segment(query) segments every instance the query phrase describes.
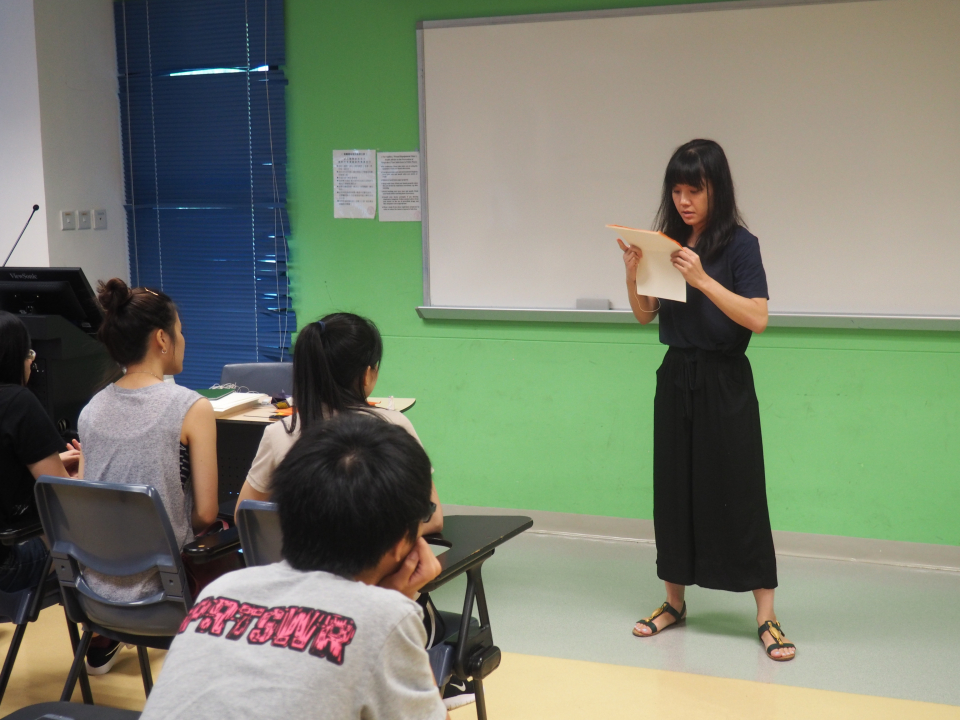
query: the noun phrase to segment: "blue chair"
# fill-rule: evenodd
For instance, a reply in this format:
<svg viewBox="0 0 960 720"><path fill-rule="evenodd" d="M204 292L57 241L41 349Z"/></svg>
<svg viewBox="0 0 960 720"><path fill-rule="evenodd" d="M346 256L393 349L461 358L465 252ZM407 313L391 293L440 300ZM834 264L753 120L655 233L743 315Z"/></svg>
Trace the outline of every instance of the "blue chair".
<svg viewBox="0 0 960 720"><path fill-rule="evenodd" d="M84 629L60 700L68 701L82 669L92 635L96 633L112 640L137 646L145 693L149 695L153 684L147 648L168 649L182 622L193 603L181 557L181 552L159 495L152 486L83 481L41 475L35 489L40 518L51 549L51 556L68 619L82 625ZM101 595L90 586L84 576L86 569L114 577L132 576L151 570L158 572L161 587L153 596L130 602L114 601ZM235 531L228 531L200 539L184 548L184 552L211 561L237 549L239 540Z"/></svg>
<svg viewBox="0 0 960 720"><path fill-rule="evenodd" d="M221 385L232 384L245 388L251 392L259 392L275 397L292 395L293 373L293 362L264 362L259 363L228 364L223 367L220 380Z"/></svg>
<svg viewBox="0 0 960 720"><path fill-rule="evenodd" d="M9 622L14 624L15 628L0 675L0 702L2 702L28 624L37 620L41 611L54 605L60 604L61 599L59 587L56 577L49 575L51 562L49 558L37 586L13 592L0 591L0 622ZM44 534L40 520L31 516L12 523L0 530L0 543L10 546ZM79 641L76 625L66 618L70 640L75 653ZM90 689L85 667L80 678L82 693L85 701L90 700Z"/></svg>
<svg viewBox="0 0 960 720"><path fill-rule="evenodd" d="M454 676L461 680L473 679L479 720L487 720L482 680L499 666L501 653L494 644L481 576L481 565L492 556L496 547L532 526L533 522L528 516L445 516L443 534L426 537L430 544L450 548L439 557L442 573L422 589L424 593L433 591L461 574L468 575L463 614L439 612L438 630L441 634L427 652L440 692ZM281 561L282 536L276 503L245 500L240 503L235 518L246 562L249 567ZM476 603L480 622L471 617Z"/></svg>

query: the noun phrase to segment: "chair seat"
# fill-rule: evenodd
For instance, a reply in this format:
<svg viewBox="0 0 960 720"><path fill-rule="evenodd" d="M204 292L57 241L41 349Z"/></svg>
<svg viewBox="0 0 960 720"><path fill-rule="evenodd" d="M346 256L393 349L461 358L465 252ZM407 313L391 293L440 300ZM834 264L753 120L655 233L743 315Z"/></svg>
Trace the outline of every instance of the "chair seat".
<svg viewBox="0 0 960 720"><path fill-rule="evenodd" d="M138 720L141 714L135 711L65 702L47 702L24 707L7 716L2 720L41 720L45 718L55 718L59 720Z"/></svg>

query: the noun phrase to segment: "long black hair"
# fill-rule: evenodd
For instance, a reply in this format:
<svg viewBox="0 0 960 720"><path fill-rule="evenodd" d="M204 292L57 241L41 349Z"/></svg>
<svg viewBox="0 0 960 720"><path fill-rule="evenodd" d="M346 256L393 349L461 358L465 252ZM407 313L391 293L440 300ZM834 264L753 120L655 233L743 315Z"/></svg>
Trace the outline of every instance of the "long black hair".
<svg viewBox="0 0 960 720"><path fill-rule="evenodd" d="M19 385L24 385L25 373L24 364L31 348L31 338L25 325L17 316L5 311L0 311L0 383Z"/></svg>
<svg viewBox="0 0 960 720"><path fill-rule="evenodd" d="M677 210L673 200L673 190L676 185L688 185L698 189L706 188L709 195L709 214L706 226L697 241L696 250L703 260L710 260L726 247L732 239L738 226L746 226L736 204L733 180L725 153L719 144L711 140L695 139L677 148L670 159L665 173L660 206L655 221L656 229L682 244L686 244L692 232L692 227L686 224Z"/></svg>
<svg viewBox="0 0 960 720"><path fill-rule="evenodd" d="M144 288L129 288L121 278L113 278L105 282L101 281L98 286L98 299L105 312L105 317L98 331L98 337L106 347L110 355L117 364L124 367L142 360L146 354L149 336L158 329L162 329L171 336L175 345L176 337L174 330L177 317L177 309L171 298L162 292Z"/></svg>
<svg viewBox="0 0 960 720"><path fill-rule="evenodd" d="M351 313L334 313L308 325L299 332L294 349L293 369L294 373L292 393L295 412L288 432L293 433L299 420L302 433L325 417L348 410L368 409L364 389L365 374L369 367L378 368L384 349L379 331L372 321Z"/></svg>

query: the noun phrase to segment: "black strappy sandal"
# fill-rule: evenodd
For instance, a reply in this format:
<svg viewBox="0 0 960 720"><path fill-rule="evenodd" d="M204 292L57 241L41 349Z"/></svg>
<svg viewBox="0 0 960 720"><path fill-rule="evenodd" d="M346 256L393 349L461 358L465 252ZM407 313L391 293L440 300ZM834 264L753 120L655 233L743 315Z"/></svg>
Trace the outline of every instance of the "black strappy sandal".
<svg viewBox="0 0 960 720"><path fill-rule="evenodd" d="M679 612L667 602L664 602L650 617L636 621L640 624L647 626L651 631L650 635L639 632L635 626L632 631L634 636L644 638L651 637L669 628L680 624L684 622L686 615L686 605L685 601ZM675 622L659 630L652 621L663 613L667 613L675 618Z"/></svg>
<svg viewBox="0 0 960 720"><path fill-rule="evenodd" d="M758 629L758 635L763 645L763 633L768 631L775 641L775 642L765 647L765 651L768 657L772 660L780 662L792 660L796 657L796 647L793 643L785 642L784 638L784 634L779 622L768 620L761 625ZM784 657L776 657L771 655L771 652L776 649L784 649L787 648L794 648L795 654Z"/></svg>

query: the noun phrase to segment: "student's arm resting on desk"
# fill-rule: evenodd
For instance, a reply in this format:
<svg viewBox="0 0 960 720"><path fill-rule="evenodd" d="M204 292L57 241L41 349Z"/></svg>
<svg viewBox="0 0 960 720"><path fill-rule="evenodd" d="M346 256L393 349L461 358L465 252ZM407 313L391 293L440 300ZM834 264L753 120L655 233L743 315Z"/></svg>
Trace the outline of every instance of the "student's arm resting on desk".
<svg viewBox="0 0 960 720"><path fill-rule="evenodd" d="M657 316L659 308L659 300L654 297L639 295L637 291L636 277L639 264L642 259L642 251L636 247L626 245L622 240L618 239L618 243L623 251L623 259L626 271L626 279L628 298L632 312L640 323L644 325L649 323Z"/></svg>
<svg viewBox="0 0 960 720"><path fill-rule="evenodd" d="M733 321L755 333L761 333L766 329L768 320L768 305L766 297L749 298L738 295L724 287L704 272L699 255L689 248L683 248L671 254L672 260L689 285L700 290L726 315Z"/></svg>
<svg viewBox="0 0 960 720"><path fill-rule="evenodd" d="M195 532L201 532L216 520L218 512L218 476L216 442L216 422L212 405L208 399L202 398L195 402L188 411L182 424L181 442L188 447L194 500L192 523Z"/></svg>

